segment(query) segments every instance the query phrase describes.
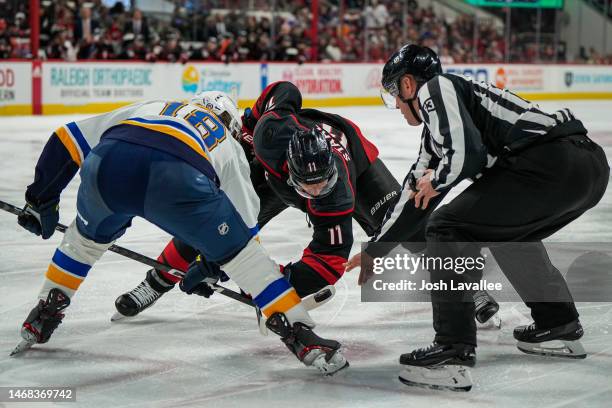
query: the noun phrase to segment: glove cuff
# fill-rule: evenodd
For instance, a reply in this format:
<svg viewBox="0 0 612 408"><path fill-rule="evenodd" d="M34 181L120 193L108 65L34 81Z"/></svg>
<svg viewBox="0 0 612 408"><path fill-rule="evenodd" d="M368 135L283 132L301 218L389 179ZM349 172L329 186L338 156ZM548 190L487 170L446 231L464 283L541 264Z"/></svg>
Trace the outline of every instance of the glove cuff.
<svg viewBox="0 0 612 408"><path fill-rule="evenodd" d="M55 205L60 202L59 197L53 198L43 201L41 199L32 197L26 191L25 198L26 204L38 210L46 209Z"/></svg>

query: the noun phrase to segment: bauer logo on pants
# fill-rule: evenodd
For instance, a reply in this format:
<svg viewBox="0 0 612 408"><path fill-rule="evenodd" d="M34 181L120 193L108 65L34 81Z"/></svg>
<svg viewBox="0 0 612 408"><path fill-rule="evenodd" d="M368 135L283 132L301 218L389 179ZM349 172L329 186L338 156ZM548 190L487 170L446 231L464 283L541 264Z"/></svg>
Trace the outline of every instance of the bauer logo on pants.
<svg viewBox="0 0 612 408"><path fill-rule="evenodd" d="M220 235L226 235L229 231L230 228L226 222L224 222L218 226L218 231Z"/></svg>

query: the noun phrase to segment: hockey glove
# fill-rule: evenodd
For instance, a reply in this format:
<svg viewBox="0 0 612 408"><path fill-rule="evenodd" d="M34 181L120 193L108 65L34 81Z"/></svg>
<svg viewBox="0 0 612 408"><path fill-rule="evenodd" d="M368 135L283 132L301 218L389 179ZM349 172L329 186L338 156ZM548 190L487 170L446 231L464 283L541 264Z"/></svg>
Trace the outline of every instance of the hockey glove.
<svg viewBox="0 0 612 408"><path fill-rule="evenodd" d="M42 239L47 239L52 236L59 221L59 198L39 205L27 202L22 212L18 217L18 224L27 230L37 235L42 235Z"/></svg>
<svg viewBox="0 0 612 408"><path fill-rule="evenodd" d="M253 118L251 109L247 108L241 118L242 122L242 127L241 132L237 139L240 143L249 162L254 158L253 134L256 123L255 119Z"/></svg>
<svg viewBox="0 0 612 408"><path fill-rule="evenodd" d="M257 121L253 115L251 108L246 108L241 118L242 124L242 129L243 137L245 134L251 136L251 145L252 143L252 137Z"/></svg>
<svg viewBox="0 0 612 408"><path fill-rule="evenodd" d="M209 284L215 284L220 280L224 282L230 279L220 268L218 264L206 261L201 255L198 255L195 261L191 263L185 276L179 285L180 289L187 294L194 294L208 298L214 293L214 289Z"/></svg>

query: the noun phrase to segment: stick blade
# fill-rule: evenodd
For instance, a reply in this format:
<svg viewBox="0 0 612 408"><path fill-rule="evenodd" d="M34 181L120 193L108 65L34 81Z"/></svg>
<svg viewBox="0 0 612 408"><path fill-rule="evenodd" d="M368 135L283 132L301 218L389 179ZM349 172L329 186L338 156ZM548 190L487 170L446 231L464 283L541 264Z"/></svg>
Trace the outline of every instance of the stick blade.
<svg viewBox="0 0 612 408"><path fill-rule="evenodd" d="M335 296L336 290L333 285L327 285L318 291L310 295L306 296L302 299L302 303L306 310L310 311L323 305L328 302Z"/></svg>

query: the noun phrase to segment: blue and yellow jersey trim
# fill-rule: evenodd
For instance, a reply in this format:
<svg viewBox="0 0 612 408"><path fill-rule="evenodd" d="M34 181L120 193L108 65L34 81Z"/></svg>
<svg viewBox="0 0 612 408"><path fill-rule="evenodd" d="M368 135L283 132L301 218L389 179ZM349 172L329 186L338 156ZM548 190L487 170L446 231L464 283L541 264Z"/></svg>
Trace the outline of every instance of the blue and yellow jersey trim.
<svg viewBox="0 0 612 408"><path fill-rule="evenodd" d="M71 122L55 130L55 133L58 137L70 155L73 161L80 167L91 150L91 148L85 139L84 135L78 127L75 122Z"/></svg>
<svg viewBox="0 0 612 408"><path fill-rule="evenodd" d="M157 120L138 118L130 118L119 123L122 124L135 126L155 131L172 137L184 143L201 156L210 161L209 157L204 146L202 139L187 127L174 121L161 119Z"/></svg>

